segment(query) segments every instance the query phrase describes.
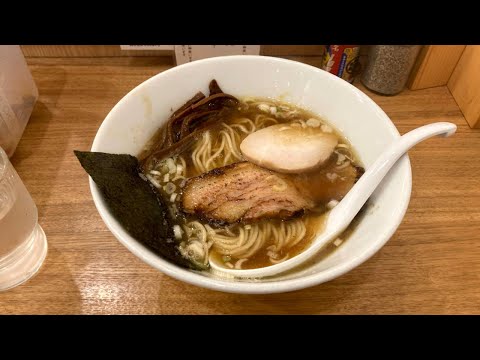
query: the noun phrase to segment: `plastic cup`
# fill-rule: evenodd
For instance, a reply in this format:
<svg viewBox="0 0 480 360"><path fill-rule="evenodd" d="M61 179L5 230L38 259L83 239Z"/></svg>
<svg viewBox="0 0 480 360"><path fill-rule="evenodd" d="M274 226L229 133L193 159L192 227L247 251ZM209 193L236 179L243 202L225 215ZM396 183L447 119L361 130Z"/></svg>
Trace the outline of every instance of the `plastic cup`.
<svg viewBox="0 0 480 360"><path fill-rule="evenodd" d="M38 97L38 91L19 45L0 45L0 145L5 151L10 158L13 154L28 122Z"/></svg>

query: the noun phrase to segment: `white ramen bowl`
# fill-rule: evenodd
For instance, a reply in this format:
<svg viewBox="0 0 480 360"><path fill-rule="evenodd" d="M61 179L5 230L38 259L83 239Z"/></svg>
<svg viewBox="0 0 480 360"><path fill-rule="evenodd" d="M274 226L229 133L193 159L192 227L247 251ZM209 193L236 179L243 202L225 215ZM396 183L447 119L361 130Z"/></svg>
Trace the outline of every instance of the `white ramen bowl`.
<svg viewBox="0 0 480 360"><path fill-rule="evenodd" d="M223 91L238 97L249 96L274 98L289 102L312 111L334 126L350 141L367 169L387 145L400 136L398 131L384 111L362 92L342 79L317 68L297 62L277 58L260 56L228 56L207 59L178 66L157 75L139 85L120 100L105 118L97 133L91 150L100 152L138 154L146 142L162 124L166 122L172 111L182 105L198 91L208 94L208 83L215 78ZM194 285L220 291L238 293L276 293L296 290L320 284L333 279L353 269L374 255L391 237L401 222L408 206L411 192L411 169L409 159L406 154L394 167L370 199L370 205L352 234L339 248L322 260L303 269L264 279L249 280L220 278L207 272L196 272L179 267L155 254L130 236L111 214L94 182L90 178L90 186L94 202L104 222L118 240L134 254L151 266L172 277Z"/></svg>

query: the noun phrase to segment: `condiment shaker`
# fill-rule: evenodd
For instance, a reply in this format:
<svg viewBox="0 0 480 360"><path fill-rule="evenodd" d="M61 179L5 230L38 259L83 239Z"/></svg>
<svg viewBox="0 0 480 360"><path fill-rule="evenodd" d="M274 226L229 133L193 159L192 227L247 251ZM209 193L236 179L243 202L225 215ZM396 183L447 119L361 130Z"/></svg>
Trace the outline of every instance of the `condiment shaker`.
<svg viewBox="0 0 480 360"><path fill-rule="evenodd" d="M386 95L393 95L397 94L403 90L406 84L413 66L421 47L420 45L377 45L369 47L368 60L367 65L362 75L361 80L364 85L369 89L375 92Z"/></svg>

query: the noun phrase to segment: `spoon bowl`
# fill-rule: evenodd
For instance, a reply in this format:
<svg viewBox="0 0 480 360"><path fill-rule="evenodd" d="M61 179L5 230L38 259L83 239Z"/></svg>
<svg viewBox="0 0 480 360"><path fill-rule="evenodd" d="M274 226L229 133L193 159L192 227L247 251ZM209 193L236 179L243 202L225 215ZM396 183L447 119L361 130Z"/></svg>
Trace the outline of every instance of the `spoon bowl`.
<svg viewBox="0 0 480 360"><path fill-rule="evenodd" d="M245 278L255 278L271 276L284 272L298 266L311 258L326 245L337 238L348 226L396 162L402 156L411 148L420 142L434 136L448 137L454 134L456 130L456 125L446 122L439 122L420 127L405 134L391 144L366 171L363 175L347 194L329 213L325 228L321 234L315 238L310 246L301 253L290 259L274 265L255 269L227 269L216 262L215 258L210 257L210 264L216 273L223 273L231 276Z"/></svg>

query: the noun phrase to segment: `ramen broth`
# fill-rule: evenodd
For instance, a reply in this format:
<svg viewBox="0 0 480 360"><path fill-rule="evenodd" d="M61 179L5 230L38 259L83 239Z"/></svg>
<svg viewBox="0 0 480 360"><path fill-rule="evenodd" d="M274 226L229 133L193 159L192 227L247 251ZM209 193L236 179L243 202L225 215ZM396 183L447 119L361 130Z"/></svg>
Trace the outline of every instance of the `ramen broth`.
<svg viewBox="0 0 480 360"><path fill-rule="evenodd" d="M317 170L297 175L310 181L312 194L318 192L322 199L338 198L339 189L347 182L353 180L345 178L351 174L346 172L347 166L361 167L359 160L348 141L330 125L318 116L308 111L287 103L275 101L269 99L251 98L241 100L238 106L221 118L221 124L204 132L201 137L182 153L156 163L152 163L145 171L146 176L163 197L175 222L174 230L175 236L183 255L207 267L210 255L227 268L242 269L249 269L269 266L286 260L302 252L322 230L329 210L337 201L325 201L312 210L302 215L288 220L266 219L250 223L237 223L220 226L203 221L194 215L185 214L181 207L182 190L187 180L211 170L244 160L239 149L241 141L252 132L276 124L298 124L298 126L320 125L322 132L332 133L338 137L338 144L329 162ZM145 152L164 135L165 129L161 129L146 145Z"/></svg>

